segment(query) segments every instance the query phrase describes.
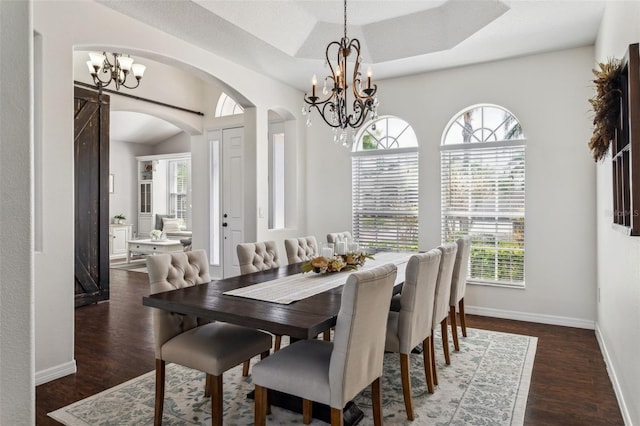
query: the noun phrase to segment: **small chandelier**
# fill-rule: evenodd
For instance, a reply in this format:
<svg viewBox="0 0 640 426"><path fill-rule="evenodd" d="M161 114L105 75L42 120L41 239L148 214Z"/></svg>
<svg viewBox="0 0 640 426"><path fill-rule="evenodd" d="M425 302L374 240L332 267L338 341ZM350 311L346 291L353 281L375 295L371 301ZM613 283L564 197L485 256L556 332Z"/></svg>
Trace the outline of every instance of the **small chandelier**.
<svg viewBox="0 0 640 426"><path fill-rule="evenodd" d="M316 92L317 79L315 74L312 79L312 93L310 97L305 92L302 114L307 116L307 126L311 126L311 119L310 114L311 108L315 108L327 124L333 128L334 136L334 142L339 142L346 147L353 143L353 132L348 128L357 129L366 121L368 113L372 112L372 119L377 118L378 101L376 95L377 85L371 83L371 67L367 71L367 76L364 89L360 67L362 59L360 55L360 43L358 39L350 40L347 36L347 4L344 0L344 35L340 41L333 41L325 48L326 64L330 67L331 75L325 77L322 93L327 98L321 99ZM348 79L347 58L354 52L355 62L353 66L353 75L349 85ZM335 54L338 62L333 65L329 58ZM353 93L354 99L351 105L349 99L349 90ZM350 131L350 135L346 134Z"/></svg>
<svg viewBox="0 0 640 426"><path fill-rule="evenodd" d="M112 53L113 60L110 62L106 52L89 52L90 59L87 64L95 85L101 93L103 87L108 87L113 81L115 84L115 89L118 90L122 87L133 89L139 86L140 80L142 79L146 66L139 64L133 64L134 60L127 55L116 53ZM127 79L132 73L136 80L135 85L127 85ZM105 80L100 78L100 74L104 74Z"/></svg>

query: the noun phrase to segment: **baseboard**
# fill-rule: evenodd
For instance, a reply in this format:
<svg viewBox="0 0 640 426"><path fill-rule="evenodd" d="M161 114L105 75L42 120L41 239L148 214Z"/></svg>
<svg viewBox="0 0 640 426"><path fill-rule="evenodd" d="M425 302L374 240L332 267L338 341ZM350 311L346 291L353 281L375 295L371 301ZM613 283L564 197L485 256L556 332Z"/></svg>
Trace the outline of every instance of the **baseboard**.
<svg viewBox="0 0 640 426"><path fill-rule="evenodd" d="M602 337L598 324L596 322L595 334L603 356L609 377L612 383L613 387L619 406L625 425L632 425L630 413L629 412L617 378L616 372L610 357L605 343Z"/></svg>
<svg viewBox="0 0 640 426"><path fill-rule="evenodd" d="M66 363L43 370L39 371L35 373L35 382L36 386L68 375L76 373L77 369L75 360Z"/></svg>
<svg viewBox="0 0 640 426"><path fill-rule="evenodd" d="M500 318L523 321L555 325L593 330L595 329L595 321L592 321L583 319L531 313L488 308L473 306L465 306L465 313L469 314Z"/></svg>

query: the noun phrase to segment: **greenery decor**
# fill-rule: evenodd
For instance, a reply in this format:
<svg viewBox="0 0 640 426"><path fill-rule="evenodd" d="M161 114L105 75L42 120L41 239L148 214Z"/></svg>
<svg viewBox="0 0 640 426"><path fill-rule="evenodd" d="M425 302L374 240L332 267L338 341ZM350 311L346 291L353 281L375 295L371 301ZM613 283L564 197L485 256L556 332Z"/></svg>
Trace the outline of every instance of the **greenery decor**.
<svg viewBox="0 0 640 426"><path fill-rule="evenodd" d="M302 269L303 273L314 271L314 272L319 273L338 272L344 270L356 270L359 266L363 266L367 259L374 259L371 254L364 252L353 252L343 255L335 255L329 258L321 256L316 257L302 265Z"/></svg>
<svg viewBox="0 0 640 426"><path fill-rule="evenodd" d="M606 155L609 149L610 142L614 139L616 126L619 119L620 109L620 101L622 92L621 87L622 82L621 75L621 65L619 60L611 59L606 63L599 63L599 69L593 69L592 71L595 77L596 96L588 100L593 108L595 114L593 119L594 129L589 145L595 161L602 160Z"/></svg>
<svg viewBox="0 0 640 426"><path fill-rule="evenodd" d="M113 217L116 219L121 220L125 220L126 218L124 214L118 214Z"/></svg>

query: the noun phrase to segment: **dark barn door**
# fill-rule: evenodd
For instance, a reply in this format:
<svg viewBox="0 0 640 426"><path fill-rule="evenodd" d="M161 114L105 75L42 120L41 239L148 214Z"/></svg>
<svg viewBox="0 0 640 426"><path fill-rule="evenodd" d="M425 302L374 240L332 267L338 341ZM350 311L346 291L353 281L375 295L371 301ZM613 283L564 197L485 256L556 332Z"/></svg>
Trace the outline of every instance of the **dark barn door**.
<svg viewBox="0 0 640 426"><path fill-rule="evenodd" d="M108 180L109 176L109 97L103 94L99 101L97 92L75 87L74 112L74 130L75 140L74 144L75 202L75 307L109 299L109 242L108 238L109 206Z"/></svg>

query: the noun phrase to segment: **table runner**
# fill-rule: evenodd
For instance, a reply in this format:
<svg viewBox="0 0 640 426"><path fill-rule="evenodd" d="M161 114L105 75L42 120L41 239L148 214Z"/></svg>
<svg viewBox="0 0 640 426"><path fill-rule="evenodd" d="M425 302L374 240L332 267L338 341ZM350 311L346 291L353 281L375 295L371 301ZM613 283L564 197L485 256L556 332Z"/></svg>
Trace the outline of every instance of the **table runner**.
<svg viewBox="0 0 640 426"><path fill-rule="evenodd" d="M319 274L313 273L297 274L225 292L222 294L236 296L283 304L289 304L295 301L304 299L345 284L348 274L356 271L345 271L335 273ZM413 253L401 252L382 252L374 255L375 259L369 259L359 271L369 269L389 263L395 264L398 268L396 279L396 284L403 282L405 273L406 264Z"/></svg>

